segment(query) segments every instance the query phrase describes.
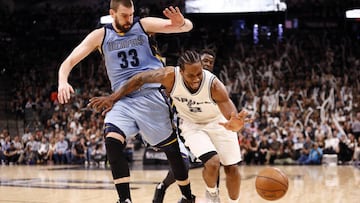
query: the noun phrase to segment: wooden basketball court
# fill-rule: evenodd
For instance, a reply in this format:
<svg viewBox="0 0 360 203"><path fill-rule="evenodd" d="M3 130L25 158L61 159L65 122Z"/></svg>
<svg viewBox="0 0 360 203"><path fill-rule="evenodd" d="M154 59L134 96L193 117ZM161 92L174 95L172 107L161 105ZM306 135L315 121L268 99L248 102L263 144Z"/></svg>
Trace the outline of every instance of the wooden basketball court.
<svg viewBox="0 0 360 203"><path fill-rule="evenodd" d="M0 166L0 203L7 203L115 203L117 199L117 195L113 186L110 169L105 167L63 166ZM360 169L353 166L276 166L287 174L289 178L289 189L286 195L281 199L274 202L283 203L356 203L360 202ZM158 169L145 169L141 167L132 167L131 174L131 189L133 202L138 203L151 203L155 185L168 173L164 166ZM255 190L255 178L258 172L266 166L239 166L242 175L241 194L241 202L248 203L256 203L267 202L259 197ZM190 177L194 194L203 199L204 197L204 183L201 176L201 172L202 168L190 169ZM171 185L164 200L167 203L176 203L180 196L180 193L175 185ZM227 202L224 174L223 169L221 172L221 183L220 192L222 202Z"/></svg>

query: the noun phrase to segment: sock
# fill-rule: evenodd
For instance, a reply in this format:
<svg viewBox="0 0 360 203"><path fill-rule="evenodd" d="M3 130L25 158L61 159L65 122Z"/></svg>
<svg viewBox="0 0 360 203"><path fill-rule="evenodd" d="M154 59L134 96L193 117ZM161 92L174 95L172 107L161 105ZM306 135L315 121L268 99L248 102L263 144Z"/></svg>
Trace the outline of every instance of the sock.
<svg viewBox="0 0 360 203"><path fill-rule="evenodd" d="M131 201L130 194L130 188L129 183L120 183L115 185L116 187L117 193L118 191L120 201L124 201L128 199Z"/></svg>
<svg viewBox="0 0 360 203"><path fill-rule="evenodd" d="M190 183L188 184L183 186L179 185L181 192L184 197L186 197L186 199L190 200L192 197L190 185Z"/></svg>
<svg viewBox="0 0 360 203"><path fill-rule="evenodd" d="M217 187L211 188L206 186L206 190L210 193L213 194L217 193Z"/></svg>
<svg viewBox="0 0 360 203"><path fill-rule="evenodd" d="M228 203L238 203L240 198L241 197L237 198L239 199L233 200L230 198L228 198Z"/></svg>

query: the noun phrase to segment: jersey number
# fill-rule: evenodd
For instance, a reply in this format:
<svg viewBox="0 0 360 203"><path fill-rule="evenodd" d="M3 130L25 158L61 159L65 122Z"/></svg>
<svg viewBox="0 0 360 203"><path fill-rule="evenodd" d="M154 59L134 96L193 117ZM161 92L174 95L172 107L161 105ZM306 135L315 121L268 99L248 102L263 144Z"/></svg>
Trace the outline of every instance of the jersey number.
<svg viewBox="0 0 360 203"><path fill-rule="evenodd" d="M137 66L139 66L139 59L137 53L138 52L134 49L130 49L127 55L125 51L122 51L118 52L118 56L122 62L120 65L121 68L128 68L129 64L130 63L132 67Z"/></svg>
<svg viewBox="0 0 360 203"><path fill-rule="evenodd" d="M194 113L201 112L202 112L201 108L199 107L189 107L189 111Z"/></svg>

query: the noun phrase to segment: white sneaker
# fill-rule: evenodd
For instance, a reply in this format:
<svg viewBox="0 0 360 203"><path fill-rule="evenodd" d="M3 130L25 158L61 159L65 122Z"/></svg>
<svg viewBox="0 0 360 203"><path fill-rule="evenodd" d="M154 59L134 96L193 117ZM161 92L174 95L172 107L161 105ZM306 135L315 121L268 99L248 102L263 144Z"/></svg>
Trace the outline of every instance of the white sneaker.
<svg viewBox="0 0 360 203"><path fill-rule="evenodd" d="M206 201L208 203L220 203L219 191L218 193L218 191L214 193L210 193L209 191L206 191L205 195Z"/></svg>

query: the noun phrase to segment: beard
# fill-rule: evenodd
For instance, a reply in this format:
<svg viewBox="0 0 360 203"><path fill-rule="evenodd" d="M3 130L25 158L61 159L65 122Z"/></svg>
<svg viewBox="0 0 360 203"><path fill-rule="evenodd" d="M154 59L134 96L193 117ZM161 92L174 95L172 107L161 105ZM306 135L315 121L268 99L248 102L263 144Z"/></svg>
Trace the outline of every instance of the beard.
<svg viewBox="0 0 360 203"><path fill-rule="evenodd" d="M130 30L131 26L131 23L127 23L123 25L120 24L117 19L114 20L116 29L122 32L126 32Z"/></svg>

